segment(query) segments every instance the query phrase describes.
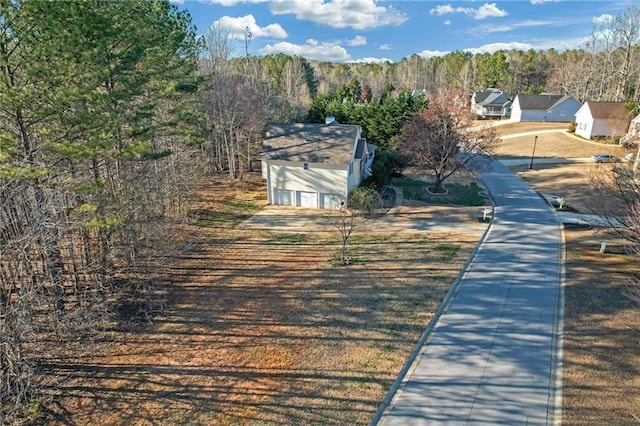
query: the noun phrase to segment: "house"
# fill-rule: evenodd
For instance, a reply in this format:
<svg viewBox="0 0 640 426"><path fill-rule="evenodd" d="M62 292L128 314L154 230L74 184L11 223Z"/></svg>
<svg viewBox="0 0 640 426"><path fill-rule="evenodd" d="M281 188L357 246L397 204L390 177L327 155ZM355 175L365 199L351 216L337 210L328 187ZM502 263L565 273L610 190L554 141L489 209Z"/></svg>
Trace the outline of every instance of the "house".
<svg viewBox="0 0 640 426"><path fill-rule="evenodd" d="M611 138L620 137L626 134L629 127L630 119L629 111L625 107L625 102L600 102L586 101L575 115L576 126L575 133L580 136L589 139L596 137L609 137Z"/></svg>
<svg viewBox="0 0 640 426"><path fill-rule="evenodd" d="M637 145L640 140L640 113L632 119L626 135L621 138L620 144Z"/></svg>
<svg viewBox="0 0 640 426"><path fill-rule="evenodd" d="M551 94L528 95L518 94L514 99L511 112L511 120L521 122L521 121L554 122L570 122L574 120L576 112L583 104L569 95Z"/></svg>
<svg viewBox="0 0 640 426"><path fill-rule="evenodd" d="M361 180L369 175L375 152L375 146L367 143L361 136L362 130L360 126L340 124L332 118L328 118L326 124L270 124L267 130L259 157L262 165L262 176L267 180L268 204L286 205L310 208L338 208L347 202L349 193L360 184Z"/></svg>
<svg viewBox="0 0 640 426"><path fill-rule="evenodd" d="M511 105L511 101L506 94L506 93L498 89L490 88L481 91L475 92L472 97L471 102L471 111L482 118L503 118L510 115Z"/></svg>

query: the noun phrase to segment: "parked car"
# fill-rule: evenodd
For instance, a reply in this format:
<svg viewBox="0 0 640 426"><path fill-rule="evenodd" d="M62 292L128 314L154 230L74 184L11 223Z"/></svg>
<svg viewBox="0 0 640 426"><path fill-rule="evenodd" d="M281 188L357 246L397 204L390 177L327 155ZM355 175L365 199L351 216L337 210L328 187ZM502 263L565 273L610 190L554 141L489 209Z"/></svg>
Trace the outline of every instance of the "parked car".
<svg viewBox="0 0 640 426"><path fill-rule="evenodd" d="M603 163L607 162L608 163L612 163L621 161L620 158L610 154L597 154L591 157L591 158L594 162L599 163Z"/></svg>

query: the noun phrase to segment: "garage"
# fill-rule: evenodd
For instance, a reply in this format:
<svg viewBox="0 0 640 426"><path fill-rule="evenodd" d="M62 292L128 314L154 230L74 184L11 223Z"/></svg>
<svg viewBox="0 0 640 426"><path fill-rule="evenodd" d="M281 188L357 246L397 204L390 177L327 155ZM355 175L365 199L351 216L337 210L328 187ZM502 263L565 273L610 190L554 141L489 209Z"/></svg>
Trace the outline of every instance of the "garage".
<svg viewBox="0 0 640 426"><path fill-rule="evenodd" d="M273 204L278 205L293 205L292 201L292 191L283 189L274 189L273 194Z"/></svg>
<svg viewBox="0 0 640 426"><path fill-rule="evenodd" d="M300 207L309 208L318 208L318 192L298 191L296 193L296 205Z"/></svg>
<svg viewBox="0 0 640 426"><path fill-rule="evenodd" d="M344 197L336 194L322 193L320 195L320 208L329 209L336 209L336 210L340 208L344 201Z"/></svg>

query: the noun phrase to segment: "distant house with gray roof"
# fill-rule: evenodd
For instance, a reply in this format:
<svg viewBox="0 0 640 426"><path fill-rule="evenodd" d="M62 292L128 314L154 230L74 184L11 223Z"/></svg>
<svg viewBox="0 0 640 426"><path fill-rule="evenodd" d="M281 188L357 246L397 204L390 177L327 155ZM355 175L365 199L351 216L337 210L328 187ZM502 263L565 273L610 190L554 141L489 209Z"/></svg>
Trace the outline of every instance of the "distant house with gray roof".
<svg viewBox="0 0 640 426"><path fill-rule="evenodd" d="M510 116L511 105L511 101L505 92L499 89L490 88L476 92L472 95L471 102L471 111L481 118L502 118Z"/></svg>
<svg viewBox="0 0 640 426"><path fill-rule="evenodd" d="M630 113L625 106L625 102L601 102L587 101L576 113L575 117L576 127L575 133L585 138L589 139L601 137L614 138L623 136L627 133L631 119Z"/></svg>
<svg viewBox="0 0 640 426"><path fill-rule="evenodd" d="M341 124L331 118L324 124L308 124L304 123L284 124L272 124L268 126L259 157L262 165L262 174L267 182L268 200L269 204L294 206L312 208L339 208L343 202L347 203L349 193L360 184L361 180L369 175L376 148L361 137L362 130L359 125L349 125Z"/></svg>
<svg viewBox="0 0 640 426"><path fill-rule="evenodd" d="M519 94L514 98L511 114L512 121L545 122L570 122L574 120L576 112L583 104L571 96L558 94L550 94L528 95Z"/></svg>

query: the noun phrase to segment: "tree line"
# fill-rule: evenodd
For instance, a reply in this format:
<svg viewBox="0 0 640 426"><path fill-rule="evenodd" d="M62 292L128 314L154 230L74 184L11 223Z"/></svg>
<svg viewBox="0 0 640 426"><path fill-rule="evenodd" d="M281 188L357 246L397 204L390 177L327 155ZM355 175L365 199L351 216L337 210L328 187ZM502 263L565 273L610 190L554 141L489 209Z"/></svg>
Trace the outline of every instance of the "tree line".
<svg viewBox="0 0 640 426"><path fill-rule="evenodd" d="M55 351L56 339L81 335L109 319L117 295L139 287L134 282L136 264L156 250L165 217L178 214L202 144L201 111L196 70L199 46L190 17L165 1L143 0L133 2L92 0L65 2L50 2L27 0L0 0L0 423L10 423L22 405L34 396L36 377L32 362L40 349ZM139 277L139 281L151 281L152 277Z"/></svg>
<svg viewBox="0 0 640 426"><path fill-rule="evenodd" d="M583 47L559 52L555 49L541 50L501 50L491 53L472 53L465 51L455 51L439 57L424 58L415 54L396 63L313 63L320 93L335 92L353 79L358 80L362 86L370 89L376 98L385 92L388 85L402 91L420 90L431 94L439 92L442 88L457 89L468 95L476 91L488 88L499 88L514 97L518 94L537 94L545 92L571 95L582 101L640 101L640 5L631 5L625 12L595 26Z"/></svg>

